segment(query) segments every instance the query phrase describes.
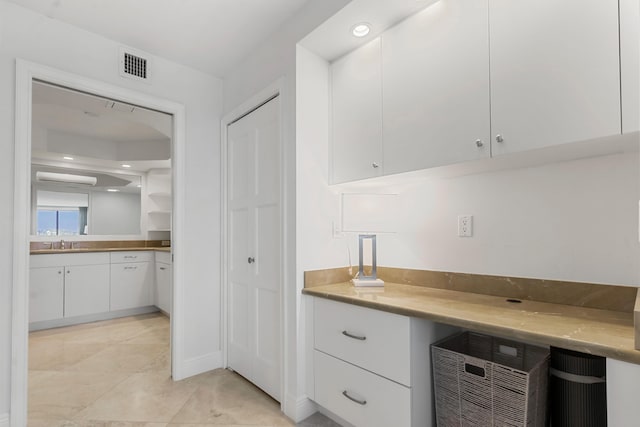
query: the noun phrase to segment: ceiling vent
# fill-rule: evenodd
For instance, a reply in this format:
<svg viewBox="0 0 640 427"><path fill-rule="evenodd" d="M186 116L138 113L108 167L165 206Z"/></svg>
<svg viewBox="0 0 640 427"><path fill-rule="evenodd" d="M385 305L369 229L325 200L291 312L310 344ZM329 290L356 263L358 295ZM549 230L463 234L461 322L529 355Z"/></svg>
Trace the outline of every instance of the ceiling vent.
<svg viewBox="0 0 640 427"><path fill-rule="evenodd" d="M120 48L120 76L128 78L148 82L150 77L150 62L149 55L129 48Z"/></svg>

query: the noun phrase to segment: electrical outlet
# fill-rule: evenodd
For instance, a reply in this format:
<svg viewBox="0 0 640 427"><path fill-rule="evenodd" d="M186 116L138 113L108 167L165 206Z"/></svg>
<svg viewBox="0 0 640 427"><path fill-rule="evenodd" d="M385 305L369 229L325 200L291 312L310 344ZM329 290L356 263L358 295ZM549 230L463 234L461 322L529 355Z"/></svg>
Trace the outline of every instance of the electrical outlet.
<svg viewBox="0 0 640 427"><path fill-rule="evenodd" d="M472 237L473 231L473 215L458 215L458 237Z"/></svg>

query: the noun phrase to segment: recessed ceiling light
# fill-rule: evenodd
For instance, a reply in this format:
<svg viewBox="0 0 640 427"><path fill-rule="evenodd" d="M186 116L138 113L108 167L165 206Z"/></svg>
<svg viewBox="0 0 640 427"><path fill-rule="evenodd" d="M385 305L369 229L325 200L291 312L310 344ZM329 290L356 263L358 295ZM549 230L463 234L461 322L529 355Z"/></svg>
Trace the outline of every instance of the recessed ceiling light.
<svg viewBox="0 0 640 427"><path fill-rule="evenodd" d="M127 164L122 164L121 167L126 168L131 168L131 165Z"/></svg>
<svg viewBox="0 0 640 427"><path fill-rule="evenodd" d="M356 37L364 37L369 34L371 28L370 24L369 24L365 22L354 25L351 29L352 34Z"/></svg>
<svg viewBox="0 0 640 427"><path fill-rule="evenodd" d="M74 160L74 158L69 156L63 156L63 159L68 160Z"/></svg>
<svg viewBox="0 0 640 427"><path fill-rule="evenodd" d="M109 192L118 192L121 190L110 188L106 190Z"/></svg>

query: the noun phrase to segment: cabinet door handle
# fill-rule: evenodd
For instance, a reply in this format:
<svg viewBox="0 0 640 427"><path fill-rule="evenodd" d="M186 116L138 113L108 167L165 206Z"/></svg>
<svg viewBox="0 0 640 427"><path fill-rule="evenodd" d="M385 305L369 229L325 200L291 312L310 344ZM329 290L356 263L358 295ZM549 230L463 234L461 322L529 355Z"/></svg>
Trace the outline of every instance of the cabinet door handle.
<svg viewBox="0 0 640 427"><path fill-rule="evenodd" d="M376 162L373 162L372 165L373 168L378 168L379 166L380 165Z"/></svg>
<svg viewBox="0 0 640 427"><path fill-rule="evenodd" d="M341 332L343 333L342 334L350 338L363 341L366 340L366 336L362 336L354 335L345 330Z"/></svg>
<svg viewBox="0 0 640 427"><path fill-rule="evenodd" d="M67 270L66 273L69 274L70 274L70 270Z"/></svg>
<svg viewBox="0 0 640 427"><path fill-rule="evenodd" d="M136 270L137 268L137 266L125 266L124 269L127 270Z"/></svg>
<svg viewBox="0 0 640 427"><path fill-rule="evenodd" d="M62 274L62 271L60 270L59 269L58 274Z"/></svg>
<svg viewBox="0 0 640 427"><path fill-rule="evenodd" d="M138 256L126 255L123 257L126 259L136 259L137 257Z"/></svg>
<svg viewBox="0 0 640 427"><path fill-rule="evenodd" d="M164 271L165 270L167 269L164 267L160 267L159 269Z"/></svg>
<svg viewBox="0 0 640 427"><path fill-rule="evenodd" d="M349 395L347 390L345 390L342 392L343 396L344 396L350 400L360 405L366 405L367 401L365 400L361 400L354 398Z"/></svg>
<svg viewBox="0 0 640 427"><path fill-rule="evenodd" d="M479 148L483 147L484 144L483 143L480 139L477 139L475 142L477 147Z"/></svg>
<svg viewBox="0 0 640 427"><path fill-rule="evenodd" d="M254 263L255 263L255 258L253 257L248 257L248 262L249 264Z"/></svg>
<svg viewBox="0 0 640 427"><path fill-rule="evenodd" d="M502 135L501 134L497 134L495 140L496 138L496 142L501 143L505 140L504 139Z"/></svg>

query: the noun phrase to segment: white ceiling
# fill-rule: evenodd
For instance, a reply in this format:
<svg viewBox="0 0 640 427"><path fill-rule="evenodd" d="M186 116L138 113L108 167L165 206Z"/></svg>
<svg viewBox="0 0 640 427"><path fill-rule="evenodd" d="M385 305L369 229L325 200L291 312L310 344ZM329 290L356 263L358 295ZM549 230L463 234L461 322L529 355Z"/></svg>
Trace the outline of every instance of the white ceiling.
<svg viewBox="0 0 640 427"><path fill-rule="evenodd" d="M8 0L14 3L53 18L101 35L124 44L223 78L243 58L247 55L284 22L298 11L308 0Z"/></svg>

